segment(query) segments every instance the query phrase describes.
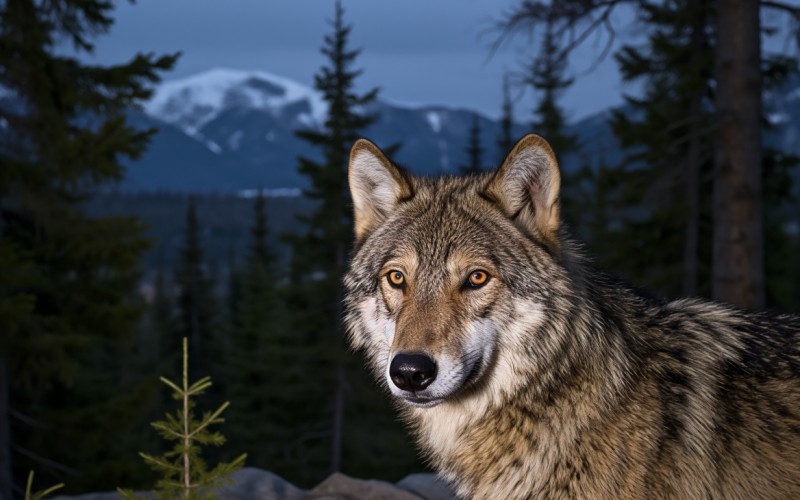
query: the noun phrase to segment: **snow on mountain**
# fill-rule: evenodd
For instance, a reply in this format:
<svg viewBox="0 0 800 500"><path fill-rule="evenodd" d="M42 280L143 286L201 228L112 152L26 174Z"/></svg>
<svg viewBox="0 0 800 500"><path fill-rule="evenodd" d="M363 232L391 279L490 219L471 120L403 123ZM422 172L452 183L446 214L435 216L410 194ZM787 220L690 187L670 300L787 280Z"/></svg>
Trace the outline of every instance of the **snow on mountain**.
<svg viewBox="0 0 800 500"><path fill-rule="evenodd" d="M161 129L145 155L130 167L130 174L119 188L131 190L239 191L257 189L297 189L308 187L308 178L298 170L298 156L317 162L322 159L322 150L311 146L296 134L299 129L320 127L327 115L327 106L317 91L286 78L261 71L213 69L198 74L160 84L138 118L144 124ZM382 147L401 145L393 159L420 175L452 174L469 161L467 149L471 124L478 118L486 168L496 166L506 154L497 143L502 128L497 120L468 109L433 105L417 106L387 100L383 97L360 111L379 117L361 133ZM576 135L581 146L580 154L574 151L558 152L562 168L568 172L581 166L620 163L624 155L608 123L610 110L586 118L568 127L567 133ZM767 139L792 151L800 148L800 99L793 94L780 93L786 102L776 100L767 108L778 133ZM531 131L527 125L515 124L512 134L517 137ZM634 111L625 107L616 109L630 114Z"/></svg>
<svg viewBox="0 0 800 500"><path fill-rule="evenodd" d="M439 114L434 111L430 111L425 115L428 122L431 128L434 133L439 133L441 130L441 118Z"/></svg>
<svg viewBox="0 0 800 500"><path fill-rule="evenodd" d="M327 105L316 91L292 80L262 71L248 71L223 68L216 68L187 77L164 82L157 87L152 97L145 105L145 111L148 115L177 126L188 134L194 136L207 124L229 109L241 108L261 110L279 114L282 108L303 102L307 103L308 111L299 119L308 125L320 124L327 116Z"/></svg>

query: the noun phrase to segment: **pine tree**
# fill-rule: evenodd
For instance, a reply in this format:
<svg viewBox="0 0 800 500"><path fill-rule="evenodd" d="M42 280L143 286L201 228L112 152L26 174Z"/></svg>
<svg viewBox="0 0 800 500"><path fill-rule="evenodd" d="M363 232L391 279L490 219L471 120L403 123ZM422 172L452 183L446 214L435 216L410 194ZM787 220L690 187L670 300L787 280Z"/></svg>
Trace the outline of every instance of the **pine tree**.
<svg viewBox="0 0 800 500"><path fill-rule="evenodd" d="M141 309L129 299L137 286L139 258L149 245L143 236L143 226L134 218L90 218L83 214L79 205L101 187L123 177L122 158L136 158L144 149L153 131L137 130L128 124L124 112L148 97L160 71L169 69L177 58L136 55L129 63L108 67L87 65L65 54L60 45L66 40L77 52L92 53L91 37L110 30L113 4L99 0L36 2L32 0L11 0L0 4L0 86L13 97L0 111L4 128L0 146L0 242L0 305L12 314L2 316L4 334L0 343L0 372L14 381L0 375L0 396L0 431L0 496L7 496L12 484L21 485L24 471L40 467L42 459L86 470L87 461L101 452L98 443L109 425L86 429L78 443L66 443L49 432L24 425L34 420L46 428L58 430L59 436L79 434L77 414L103 402L119 389L112 384L90 388L77 383L92 376L87 372L103 364L95 358L104 354L96 349L107 339L131 334ZM9 432L11 408L26 419L15 421L13 430ZM10 435L19 454L10 454ZM13 460L16 480L9 471ZM80 480L69 484L80 489ZM120 432L122 421L112 431Z"/></svg>
<svg viewBox="0 0 800 500"><path fill-rule="evenodd" d="M533 131L545 137L560 158L569 152L575 157L579 156L577 136L567 133L565 114L559 102L562 93L573 83L572 79L566 77L567 61L558 49L553 31L552 17L548 17L537 55L528 66L526 82L538 97L531 126ZM561 212L565 221L574 226L575 230L592 245L594 236L602 232L601 228L593 227L590 219L583 216L587 210L595 205L593 187L603 174L590 168L588 162L575 172L562 169L562 185Z"/></svg>
<svg viewBox="0 0 800 500"><path fill-rule="evenodd" d="M187 339L184 337L182 344L182 376L180 385L164 377L159 379L172 390L173 399L180 402L180 407L175 413L166 415L166 419L151 424L165 440L175 443L172 449L158 457L140 452L144 461L163 476L157 482L154 497L161 500L169 500L180 498L187 500L212 499L217 498L217 489L230 481L229 475L243 466L247 455L241 454L230 462L220 462L210 471L202 455L202 447L209 445L217 447L222 446L227 441L221 433L209 430L211 426L220 424L226 421L220 417L230 404L225 402L212 412L205 412L198 418L195 413L195 398L204 394L212 385L210 377L205 377L190 384ZM131 491L118 488L118 492L126 499L135 500L148 497L139 497Z"/></svg>
<svg viewBox="0 0 800 500"><path fill-rule="evenodd" d="M498 166L504 159L511 150L515 142L515 138L513 132L513 105L510 93L509 78L507 74L503 77L503 91L502 112L500 122L500 134L497 139L497 146L500 156L497 161Z"/></svg>
<svg viewBox="0 0 800 500"><path fill-rule="evenodd" d="M707 1L676 0L660 5L648 4L641 6L641 15L651 30L646 48L626 46L616 55L624 80L645 82L645 92L641 98L627 97L628 105L636 111L615 113L612 124L620 143L631 151L624 165L623 190L618 194L617 209L623 221L618 239L623 247L611 266L639 283L666 296L709 294L709 241L701 239L700 228L710 224L710 185L702 180L710 178L710 115L712 92L710 87L712 50L708 36L710 5Z"/></svg>
<svg viewBox="0 0 800 500"><path fill-rule="evenodd" d="M302 130L297 134L322 152L323 159L320 163L301 156L299 169L311 182L304 195L317 203L314 212L300 220L306 225L302 234L289 239L292 244L292 292L287 299L289 308L295 312L291 327L307 346L306 355L296 363L306 363L309 383L306 393L305 414L310 416L299 440L305 443L307 466L305 470L317 481L322 474L342 470L344 459L351 475L376 465L374 453L381 453L404 465L414 461L413 451L406 447L399 453L388 440L376 439L372 424L381 419L391 419L387 403L372 387L363 388L358 380L365 378L361 370L361 360L345 350L342 323L342 292L340 284L352 238L352 218L346 172L350 146L377 117L368 111L378 94L377 88L360 95L354 92L355 80L362 72L353 68L359 51L348 49L351 27L345 24L342 4L337 1L332 25L333 33L326 36L322 52L328 60L315 77L315 88L321 92L328 106L328 115L320 130ZM385 435L401 435L401 430L389 420ZM384 463L382 475L391 474L391 464ZM323 415L327 420L313 422L314 415ZM353 371L360 372L355 376L348 376Z"/></svg>
<svg viewBox="0 0 800 500"><path fill-rule="evenodd" d="M302 382L307 374L295 368L297 359L303 356L305 346L300 344L288 329L278 298L277 284L280 278L275 265L275 257L268 243L268 225L265 200L261 192L254 202L254 222L251 230L249 250L243 269L236 274L240 275L238 301L230 332L230 347L226 353L226 381L229 397L233 404L229 420L230 449L248 452L251 465L269 469L279 474L290 473L301 465L286 458L295 436L292 430L297 421L291 410L304 398Z"/></svg>
<svg viewBox="0 0 800 500"><path fill-rule="evenodd" d="M155 360L161 360L170 339L174 334L176 327L174 314L175 308L173 294L169 283L163 269L159 268L155 277L154 284L154 291L150 314L150 321L151 335L155 336L156 340L153 346Z"/></svg>
<svg viewBox="0 0 800 500"><path fill-rule="evenodd" d="M781 222L773 220L787 199L770 208L764 205L776 202L766 165L786 169L784 160L770 161L771 152L765 150L760 163L757 158L764 118L756 112L760 105L759 89L776 59L760 50L760 36L769 30L759 25L762 10L781 14L796 26L800 13L791 3L779 1L720 2L650 2L566 0L552 3L526 0L509 10L498 24L505 37L554 22L562 36L558 48L564 56L602 29L614 35L613 10L625 4L634 5L643 31L649 34L648 48L625 47L618 55L632 67L651 66L654 80L650 82L647 71L631 75L651 88L643 106L632 100L633 114L614 118L623 142L630 141L633 161L640 152L635 147L650 149L646 135L671 157L683 157L682 171L672 168L672 176L682 176L681 181L670 180L665 172L648 171L648 162L618 167L625 171L624 189L615 194L618 217L611 223L626 230L616 238L630 244L640 238L647 240L636 246L620 247L618 263L629 278L644 272L645 280L635 280L655 286L664 294L706 294L710 288L709 267L714 266L716 297L752 307L763 304L763 274L767 274L767 300L776 303L777 288L793 288L769 280L787 278L773 265L778 255L776 241L789 239L777 229ZM641 112L651 103L655 109L658 94L681 88L692 103L679 109L680 99L668 95L662 110L642 119ZM645 256L654 248L658 248L656 262L627 262L627 256ZM702 94L703 83L693 82L699 71L714 72L706 82L711 96ZM711 254L708 232L715 233L714 259L704 257ZM715 200L713 207L708 199L710 182L714 184ZM660 275L649 271L664 265L670 268ZM709 172L709 156L716 160L716 170ZM648 130L636 130L633 122L645 123ZM678 202L669 202L671 189L677 192ZM682 51L692 62L675 59ZM610 50L614 36L610 36L605 50ZM660 200L643 200L645 193ZM671 112L678 120L666 119ZM766 219L762 230L762 209ZM747 152L736 153L742 146ZM767 261L766 271L760 262Z"/></svg>
<svg viewBox="0 0 800 500"><path fill-rule="evenodd" d="M462 174L468 174L481 172L484 168L483 159L484 149L481 144L481 131L479 117L477 114L473 113L472 123L469 130L468 141L466 152L468 160L467 164L461 166L460 170Z"/></svg>
<svg viewBox="0 0 800 500"><path fill-rule="evenodd" d="M572 80L564 76L566 69L567 62L562 53L557 46L552 21L547 21L541 45L538 54L529 67L529 76L527 82L539 97L534 113L534 119L531 124L532 130L546 138L556 152L562 154L569 151L573 151L577 144L576 136L566 133L566 120L563 111L559 105L558 100L562 92L572 84Z"/></svg>
<svg viewBox="0 0 800 500"><path fill-rule="evenodd" d="M184 242L180 252L180 261L174 278L178 289L177 304L178 314L176 330L167 347L168 352L180 352L178 339L187 337L192 350L191 355L194 360L192 378L199 372L215 374L216 366L212 360L217 350L221 348L219 340L219 325L217 320L218 306L214 294L214 284L209 276L204 258L201 240L201 234L194 199L190 198L187 209Z"/></svg>

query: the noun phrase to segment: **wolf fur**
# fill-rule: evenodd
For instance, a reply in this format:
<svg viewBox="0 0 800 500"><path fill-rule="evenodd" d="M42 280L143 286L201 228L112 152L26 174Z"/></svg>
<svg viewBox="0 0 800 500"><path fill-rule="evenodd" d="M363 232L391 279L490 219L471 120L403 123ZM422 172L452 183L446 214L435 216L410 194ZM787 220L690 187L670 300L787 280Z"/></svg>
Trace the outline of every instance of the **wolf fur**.
<svg viewBox="0 0 800 500"><path fill-rule="evenodd" d="M349 170L356 238L350 268L345 278L346 321L351 345L364 351L377 378L395 397L401 414L432 464L466 498L640 498L800 498L800 317L747 312L720 304L690 298L664 303L646 297L591 267L561 226L558 214L559 172L553 151L541 137L529 134L518 143L497 171L461 178L418 178L394 166L373 143L360 139L352 148ZM421 390L403 390L393 382L389 364L398 353L421 353L435 361L436 379ZM481 288L466 282L476 269L490 277ZM398 288L387 280L389 271L402 273L404 283Z"/></svg>

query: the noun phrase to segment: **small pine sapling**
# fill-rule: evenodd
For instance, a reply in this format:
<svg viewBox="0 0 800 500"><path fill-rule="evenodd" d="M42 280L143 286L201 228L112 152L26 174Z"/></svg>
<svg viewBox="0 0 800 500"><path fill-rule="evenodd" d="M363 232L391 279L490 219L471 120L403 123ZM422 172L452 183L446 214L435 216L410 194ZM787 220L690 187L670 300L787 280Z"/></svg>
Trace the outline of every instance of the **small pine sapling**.
<svg viewBox="0 0 800 500"><path fill-rule="evenodd" d="M39 492L33 492L31 491L33 483L34 473L32 470L29 473L25 493L25 500L40 500L64 486L64 484L62 483L57 484Z"/></svg>
<svg viewBox="0 0 800 500"><path fill-rule="evenodd" d="M208 430L211 425L223 423L224 419L219 417L229 405L227 401L214 411L204 413L198 420L193 411L195 404L193 398L203 394L212 384L210 377L205 377L189 386L188 373L188 340L183 338L183 374L181 387L162 376L161 381L173 390L173 398L181 402L182 406L173 414L167 414L165 420L155 422L151 424L166 440L175 442L174 448L158 457L139 452L140 456L157 472L163 473L163 478L158 481L154 493L156 499L198 499L215 498L215 490L231 480L226 476L243 466L247 454L241 455L229 463L220 463L210 471L201 456L201 447L205 445L220 446L225 443L225 437L218 432ZM126 499L140 499L134 493L128 490L117 489Z"/></svg>

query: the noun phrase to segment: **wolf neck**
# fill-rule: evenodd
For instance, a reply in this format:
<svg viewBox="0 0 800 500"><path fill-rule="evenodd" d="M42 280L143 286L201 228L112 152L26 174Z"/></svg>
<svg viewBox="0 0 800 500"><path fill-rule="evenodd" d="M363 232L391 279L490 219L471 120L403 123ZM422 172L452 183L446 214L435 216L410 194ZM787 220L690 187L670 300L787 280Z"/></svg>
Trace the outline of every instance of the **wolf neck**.
<svg viewBox="0 0 800 500"><path fill-rule="evenodd" d="M597 302L581 296L544 313L531 304L527 331L505 331L504 346L498 351L494 367L484 384L459 399L431 408L410 411L407 415L422 446L426 449L444 477L457 484L462 495L474 496L474 486L459 484L456 478L475 477L464 473L463 466L472 464L467 456L492 456L491 448L501 446L501 434L516 435L515 439L536 441L539 445L530 450L536 455L530 459L544 475L558 459L558 453L569 454L571 446L596 421L613 410L618 401L625 398L630 376L637 364L635 350L626 340L623 325L615 319L613 292L606 289ZM607 288L601 281L592 286ZM505 446L513 446L512 440Z"/></svg>

